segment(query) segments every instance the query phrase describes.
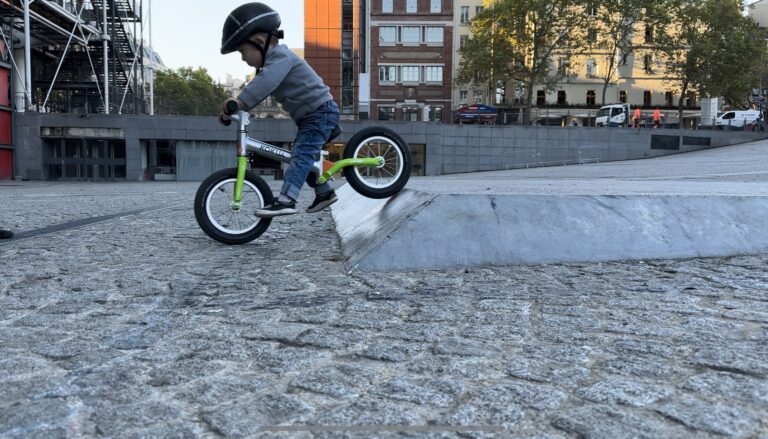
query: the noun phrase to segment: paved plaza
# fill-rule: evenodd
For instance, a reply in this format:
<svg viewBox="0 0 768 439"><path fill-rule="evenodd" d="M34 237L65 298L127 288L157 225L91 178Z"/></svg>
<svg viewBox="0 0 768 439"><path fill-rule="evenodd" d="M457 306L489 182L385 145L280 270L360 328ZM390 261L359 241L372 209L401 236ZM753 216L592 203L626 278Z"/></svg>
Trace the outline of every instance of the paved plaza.
<svg viewBox="0 0 768 439"><path fill-rule="evenodd" d="M299 437L307 438L429 437L512 438L768 438L768 254L727 258L498 267L409 272L347 273L330 212L276 219L264 236L247 245L228 247L211 240L196 226L192 206L197 183L99 183L0 182L0 227L15 231L18 238L0 243L0 438L118 437L137 438ZM304 190L302 208L312 200Z"/></svg>

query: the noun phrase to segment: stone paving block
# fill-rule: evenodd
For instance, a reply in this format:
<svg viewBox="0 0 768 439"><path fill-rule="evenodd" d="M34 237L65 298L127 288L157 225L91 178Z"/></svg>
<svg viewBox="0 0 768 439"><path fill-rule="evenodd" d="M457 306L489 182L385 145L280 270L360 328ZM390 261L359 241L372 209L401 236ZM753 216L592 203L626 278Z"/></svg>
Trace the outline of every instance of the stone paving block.
<svg viewBox="0 0 768 439"><path fill-rule="evenodd" d="M258 433L261 428L267 426L272 426L302 422L312 414L313 410L311 406L295 396L270 394L251 398L247 398L226 404L216 408L206 408L201 417L210 429L217 434L227 437L241 437Z"/></svg>
<svg viewBox="0 0 768 439"><path fill-rule="evenodd" d="M726 372L708 371L691 377L684 382L680 384L681 388L701 394L707 394L719 396L724 398L740 400L748 403L760 405L768 406L768 383L755 377Z"/></svg>
<svg viewBox="0 0 768 439"><path fill-rule="evenodd" d="M340 364L338 365L317 370L296 376L290 383L290 387L307 391L331 396L337 398L348 399L357 397L369 387L370 387L377 376L376 370L369 368L365 368L355 365Z"/></svg>
<svg viewBox="0 0 768 439"><path fill-rule="evenodd" d="M768 377L768 349L764 343L741 343L728 343L725 345L704 345L694 354L690 361L694 364L699 366L708 367L718 370L733 371L746 374L758 376L763 378Z"/></svg>
<svg viewBox="0 0 768 439"><path fill-rule="evenodd" d="M675 420L693 429L733 437L748 437L757 432L760 425L762 416L742 406L708 402L688 395L675 401L669 402L660 406L657 411L667 417Z"/></svg>
<svg viewBox="0 0 768 439"><path fill-rule="evenodd" d="M563 413L556 415L552 422L554 426L572 435L592 439L639 438L653 439L658 438L681 438L690 437L690 432L661 418L643 414L636 414L603 406L589 406L580 408L568 410Z"/></svg>
<svg viewBox="0 0 768 439"><path fill-rule="evenodd" d="M623 379L609 379L611 380L601 381L591 386L579 389L575 394L580 397L596 403L619 404L623 404L638 407L643 407L673 395L674 391L663 386L630 381Z"/></svg>
<svg viewBox="0 0 768 439"><path fill-rule="evenodd" d="M399 378L394 378L382 383L371 390L371 394L383 397L396 401L406 401L417 404L438 407L447 407L453 405L460 398L464 391L464 386L454 381L445 379L413 378Z"/></svg>

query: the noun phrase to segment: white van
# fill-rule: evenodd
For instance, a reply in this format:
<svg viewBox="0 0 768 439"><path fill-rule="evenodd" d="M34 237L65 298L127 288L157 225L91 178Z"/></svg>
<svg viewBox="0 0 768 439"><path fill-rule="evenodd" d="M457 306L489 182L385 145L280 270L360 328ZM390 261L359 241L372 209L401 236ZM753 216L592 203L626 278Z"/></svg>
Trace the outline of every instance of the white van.
<svg viewBox="0 0 768 439"><path fill-rule="evenodd" d="M596 126L600 127L603 126L612 126L612 127L624 125L629 115L629 104L612 104L601 107L598 111L595 121Z"/></svg>
<svg viewBox="0 0 768 439"><path fill-rule="evenodd" d="M727 126L740 129L745 127L745 125L754 123L757 119L761 117L761 112L757 110L748 110L744 111L728 111L719 116L715 120L715 129L722 129Z"/></svg>

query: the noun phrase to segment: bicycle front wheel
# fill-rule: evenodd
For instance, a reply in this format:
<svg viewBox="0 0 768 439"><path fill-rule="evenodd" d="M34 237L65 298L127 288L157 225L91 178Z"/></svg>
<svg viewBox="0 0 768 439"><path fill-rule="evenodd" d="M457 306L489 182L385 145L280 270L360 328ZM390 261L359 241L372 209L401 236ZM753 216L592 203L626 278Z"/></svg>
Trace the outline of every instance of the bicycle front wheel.
<svg viewBox="0 0 768 439"><path fill-rule="evenodd" d="M344 152L344 158L367 158L380 157L384 160L379 167L350 167L344 168L344 176L352 187L359 193L369 198L385 198L395 195L406 185L411 173L411 155L406 143L398 134L386 128L380 127L371 127L362 130L354 135L346 145Z"/></svg>
<svg viewBox="0 0 768 439"><path fill-rule="evenodd" d="M260 219L254 216L254 211L271 203L273 196L271 189L263 179L250 171L246 172L240 207L233 205L233 196L237 174L237 167L218 171L213 174L201 183L196 195L194 205L195 216L199 226L210 237L225 244L232 245L244 244L255 239L265 232L271 223L271 219Z"/></svg>

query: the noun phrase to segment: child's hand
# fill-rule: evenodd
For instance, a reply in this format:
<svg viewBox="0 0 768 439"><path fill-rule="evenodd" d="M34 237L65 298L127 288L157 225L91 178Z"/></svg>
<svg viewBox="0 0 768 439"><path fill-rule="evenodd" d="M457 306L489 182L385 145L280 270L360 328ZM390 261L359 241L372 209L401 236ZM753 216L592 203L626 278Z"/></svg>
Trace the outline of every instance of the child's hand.
<svg viewBox="0 0 768 439"><path fill-rule="evenodd" d="M222 103L221 113L224 115L231 115L243 108L244 108L244 104L238 99L228 99Z"/></svg>

